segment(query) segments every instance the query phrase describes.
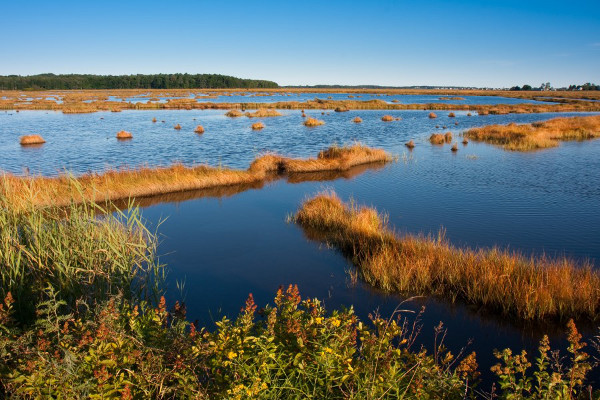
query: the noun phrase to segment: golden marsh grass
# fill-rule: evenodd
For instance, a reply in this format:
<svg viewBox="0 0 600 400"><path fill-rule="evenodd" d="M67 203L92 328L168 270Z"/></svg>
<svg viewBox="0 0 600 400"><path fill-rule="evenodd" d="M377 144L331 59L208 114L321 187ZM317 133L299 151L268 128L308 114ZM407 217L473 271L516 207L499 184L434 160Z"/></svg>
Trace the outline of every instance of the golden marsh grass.
<svg viewBox="0 0 600 400"><path fill-rule="evenodd" d="M40 145L46 143L42 136L38 135L25 135L20 137L20 145L25 146Z"/></svg>
<svg viewBox="0 0 600 400"><path fill-rule="evenodd" d="M491 125L467 130L463 137L476 141L489 143L510 151L531 151L555 147L559 145L560 141L579 141L588 140L600 137L600 116L588 116L584 117L557 118L546 121L527 124Z"/></svg>
<svg viewBox="0 0 600 400"><path fill-rule="evenodd" d="M325 241L337 247L356 264L362 277L367 283L390 292L439 296L453 301L457 300L505 315L527 320L534 320L579 318L597 320L600 309L600 274L589 265L577 265L566 258L526 257L516 253L498 249L459 249L449 244L440 233L438 238L398 234L388 227L387 218L372 208L343 204L334 192L320 194L304 203L295 216L295 221L302 226L311 238Z"/></svg>
<svg viewBox="0 0 600 400"><path fill-rule="evenodd" d="M128 140L133 138L133 136L130 132L122 130L117 133L116 138L119 140Z"/></svg>

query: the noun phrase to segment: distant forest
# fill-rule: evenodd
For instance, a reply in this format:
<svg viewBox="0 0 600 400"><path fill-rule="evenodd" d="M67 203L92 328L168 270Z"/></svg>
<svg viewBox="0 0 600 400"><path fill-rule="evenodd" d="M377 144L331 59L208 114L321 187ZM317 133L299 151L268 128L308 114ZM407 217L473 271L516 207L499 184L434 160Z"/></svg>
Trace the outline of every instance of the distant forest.
<svg viewBox="0 0 600 400"><path fill-rule="evenodd" d="M213 74L160 74L144 75L140 74L134 75L92 75L74 74L58 75L49 73L29 76L10 75L6 76L0 76L0 89L7 90L56 90L79 89L180 89L205 88L209 89L226 88L277 88L278 84L272 81L262 80L243 79L230 76Z"/></svg>

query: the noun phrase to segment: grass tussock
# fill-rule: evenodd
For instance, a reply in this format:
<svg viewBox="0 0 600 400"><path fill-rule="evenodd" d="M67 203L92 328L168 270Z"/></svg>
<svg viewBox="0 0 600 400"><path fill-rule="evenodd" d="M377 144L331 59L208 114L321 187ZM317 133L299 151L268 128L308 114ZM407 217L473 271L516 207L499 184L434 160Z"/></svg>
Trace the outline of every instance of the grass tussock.
<svg viewBox="0 0 600 400"><path fill-rule="evenodd" d="M405 143L405 146L410 149L413 149L415 146L415 144L413 140L411 139L409 142Z"/></svg>
<svg viewBox="0 0 600 400"><path fill-rule="evenodd" d="M122 130L117 133L116 138L119 140L128 140L133 138L133 136L130 132Z"/></svg>
<svg viewBox="0 0 600 400"><path fill-rule="evenodd" d="M372 285L391 292L439 296L492 310L504 315L529 320L581 318L596 320L600 315L600 273L588 265L577 265L567 259L529 258L507 251L496 249L459 249L452 246L441 235L437 238L397 234L386 225L387 218L372 208L344 205L335 193L324 193L306 201L297 213L295 219L309 234L334 245L355 262L364 280Z"/></svg>
<svg viewBox="0 0 600 400"><path fill-rule="evenodd" d="M444 135L444 139L446 143L451 143L453 138L453 136L451 132L446 132Z"/></svg>
<svg viewBox="0 0 600 400"><path fill-rule="evenodd" d="M311 117L308 117L303 123L304 125L308 127L312 127L319 126L324 124L326 123L322 120L319 120L315 118Z"/></svg>
<svg viewBox="0 0 600 400"><path fill-rule="evenodd" d="M152 120L153 123L156 123L157 121L158 120L154 117Z"/></svg>
<svg viewBox="0 0 600 400"><path fill-rule="evenodd" d="M250 118L258 118L271 117L275 117L282 116L282 114L276 110L275 109L265 108L261 108L254 112L247 112L245 115Z"/></svg>
<svg viewBox="0 0 600 400"><path fill-rule="evenodd" d="M96 201L97 202L144 197L162 194L219 187L250 184L266 181L270 173L302 173L324 171L345 171L354 166L372 163L384 163L393 160L392 156L380 149L375 149L359 144L343 147L333 146L319 153L316 158L295 159L272 154L267 154L256 158L246 170L239 170L206 166L185 167L179 164L167 167L114 170L99 174L87 174L77 177L66 175L55 177L20 177L9 174L0 175L0 195L6 196L15 206L31 197L38 206L59 205L67 205L72 202Z"/></svg>
<svg viewBox="0 0 600 400"><path fill-rule="evenodd" d="M448 117L452 118L456 117L455 113L451 112L448 114Z"/></svg>
<svg viewBox="0 0 600 400"><path fill-rule="evenodd" d="M39 145L46 143L42 136L38 135L25 135L20 137L20 145L24 146Z"/></svg>
<svg viewBox="0 0 600 400"><path fill-rule="evenodd" d="M446 142L445 138L443 134L439 134L435 133L430 136L429 140L431 143L436 145L443 144Z"/></svg>
<svg viewBox="0 0 600 400"><path fill-rule="evenodd" d="M357 116L352 120L355 123L361 123L363 122L362 118L361 118Z"/></svg>
<svg viewBox="0 0 600 400"><path fill-rule="evenodd" d="M430 112L428 116L430 119L434 119L438 117L437 116L435 113L431 112L431 114Z"/></svg>
<svg viewBox="0 0 600 400"><path fill-rule="evenodd" d="M203 134L205 131L204 127L202 125L198 125L194 130L195 133L199 134Z"/></svg>
<svg viewBox="0 0 600 400"><path fill-rule="evenodd" d="M225 116L233 118L241 117L244 115L240 110L234 109L235 110L231 110L226 113Z"/></svg>
<svg viewBox="0 0 600 400"><path fill-rule="evenodd" d="M390 115L385 115L380 119L385 122L389 122L394 121L394 117L393 117Z"/></svg>
<svg viewBox="0 0 600 400"><path fill-rule="evenodd" d="M182 128L180 124L176 124L174 127L175 130L181 130Z"/></svg>
<svg viewBox="0 0 600 400"><path fill-rule="evenodd" d="M260 122L255 122L257 123L253 123L251 127L253 131L254 130L260 130L264 128L265 127L264 123Z"/></svg>
<svg viewBox="0 0 600 400"><path fill-rule="evenodd" d="M458 150L458 143L456 142L452 145L451 150L453 152L457 152Z"/></svg>
<svg viewBox="0 0 600 400"><path fill-rule="evenodd" d="M543 122L528 124L491 125L483 127L470 129L464 133L465 138L488 143L499 146L504 149L514 151L529 151L557 147L561 141L580 141L600 138L600 116L588 116L586 117L556 118Z"/></svg>

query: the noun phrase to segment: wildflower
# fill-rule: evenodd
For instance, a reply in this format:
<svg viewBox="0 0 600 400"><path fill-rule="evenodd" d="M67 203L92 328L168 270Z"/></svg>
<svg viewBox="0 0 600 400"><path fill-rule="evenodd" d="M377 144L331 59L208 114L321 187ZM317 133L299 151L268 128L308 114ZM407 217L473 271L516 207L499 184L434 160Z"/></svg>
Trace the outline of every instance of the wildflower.
<svg viewBox="0 0 600 400"><path fill-rule="evenodd" d="M228 351L227 358L229 358L231 360L237 357L238 355L238 354L232 351L230 351L229 353Z"/></svg>
<svg viewBox="0 0 600 400"><path fill-rule="evenodd" d="M332 326L337 327L339 327L341 323L341 322L338 318L334 317L333 318L332 317L330 321L332 325Z"/></svg>
<svg viewBox="0 0 600 400"><path fill-rule="evenodd" d="M315 320L316 324L321 324L323 319L322 317L316 317Z"/></svg>

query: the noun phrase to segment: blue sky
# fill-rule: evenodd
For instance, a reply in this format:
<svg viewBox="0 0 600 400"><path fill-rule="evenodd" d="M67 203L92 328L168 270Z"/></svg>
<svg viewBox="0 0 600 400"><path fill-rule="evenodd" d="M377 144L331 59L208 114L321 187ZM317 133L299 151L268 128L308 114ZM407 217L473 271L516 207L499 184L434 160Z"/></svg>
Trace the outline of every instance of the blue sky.
<svg viewBox="0 0 600 400"><path fill-rule="evenodd" d="M351 1L176 1L19 1L3 2L0 29L0 74L73 73L118 74L187 72L192 73L218 73L250 78L271 79L283 85L318 84L452 85L501 87L527 83L535 86L548 81L555 86L589 82L600 83L600 1Z"/></svg>

